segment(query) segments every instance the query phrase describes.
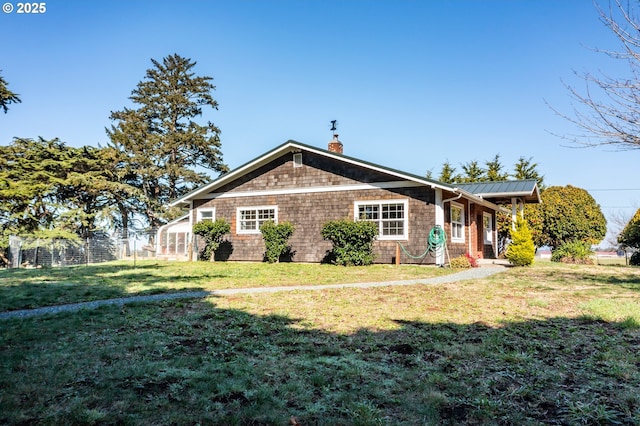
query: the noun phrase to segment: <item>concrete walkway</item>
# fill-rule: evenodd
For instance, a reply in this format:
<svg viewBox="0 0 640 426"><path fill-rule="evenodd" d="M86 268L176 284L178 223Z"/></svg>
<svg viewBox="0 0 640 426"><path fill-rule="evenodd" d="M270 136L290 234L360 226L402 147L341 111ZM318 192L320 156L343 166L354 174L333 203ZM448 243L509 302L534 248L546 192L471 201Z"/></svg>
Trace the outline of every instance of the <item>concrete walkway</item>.
<svg viewBox="0 0 640 426"><path fill-rule="evenodd" d="M425 285L446 283L474 279L481 279L495 274L504 271L505 267L501 265L484 265L478 268L467 269L456 273L425 279L378 282L317 285L284 286L228 289L172 293L143 296L136 296L69 304L22 310L0 312L0 320L11 318L24 318L66 312L74 312L83 309L93 309L101 306L112 305L120 306L132 303L142 303L176 299L201 298L212 296L225 296L239 294L247 294L270 293L292 291L313 291L331 289L358 288L370 288L392 286Z"/></svg>

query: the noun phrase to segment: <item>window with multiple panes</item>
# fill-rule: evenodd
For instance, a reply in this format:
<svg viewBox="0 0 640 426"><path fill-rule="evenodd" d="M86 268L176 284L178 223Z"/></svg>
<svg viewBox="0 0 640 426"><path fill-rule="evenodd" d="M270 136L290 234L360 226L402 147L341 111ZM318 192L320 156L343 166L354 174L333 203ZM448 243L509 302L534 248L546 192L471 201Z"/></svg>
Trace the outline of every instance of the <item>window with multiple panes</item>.
<svg viewBox="0 0 640 426"><path fill-rule="evenodd" d="M406 239L408 234L407 229L407 216L408 204L406 200L382 200L380 201L364 201L355 203L355 217L359 220L364 220L376 222L379 228L379 239Z"/></svg>
<svg viewBox="0 0 640 426"><path fill-rule="evenodd" d="M266 221L272 221L277 223L277 206L263 206L261 207L243 207L237 209L237 233L244 234L260 233L259 227Z"/></svg>
<svg viewBox="0 0 640 426"><path fill-rule="evenodd" d="M163 231L161 239L162 254L173 255L181 254L182 255L187 254L188 242L190 236L190 232L170 232L164 233Z"/></svg>
<svg viewBox="0 0 640 426"><path fill-rule="evenodd" d="M451 226L451 241L456 242L464 242L464 209L462 205L452 202L450 206Z"/></svg>
<svg viewBox="0 0 640 426"><path fill-rule="evenodd" d="M491 244L493 241L493 221L491 213L483 212L483 224L484 244Z"/></svg>

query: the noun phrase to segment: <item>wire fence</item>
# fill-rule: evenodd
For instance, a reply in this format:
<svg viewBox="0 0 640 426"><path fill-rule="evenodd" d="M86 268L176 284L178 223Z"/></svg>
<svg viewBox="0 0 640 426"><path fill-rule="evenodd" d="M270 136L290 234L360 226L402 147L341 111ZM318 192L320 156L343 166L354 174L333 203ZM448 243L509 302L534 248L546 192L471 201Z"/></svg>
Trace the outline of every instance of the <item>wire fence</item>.
<svg viewBox="0 0 640 426"><path fill-rule="evenodd" d="M9 237L8 268L28 268L59 267L94 264L117 260L132 260L152 258L156 258L155 247L153 240L155 233L134 233L123 239L122 232L116 232L112 235L102 234L84 240L56 239L45 239L14 236Z"/></svg>

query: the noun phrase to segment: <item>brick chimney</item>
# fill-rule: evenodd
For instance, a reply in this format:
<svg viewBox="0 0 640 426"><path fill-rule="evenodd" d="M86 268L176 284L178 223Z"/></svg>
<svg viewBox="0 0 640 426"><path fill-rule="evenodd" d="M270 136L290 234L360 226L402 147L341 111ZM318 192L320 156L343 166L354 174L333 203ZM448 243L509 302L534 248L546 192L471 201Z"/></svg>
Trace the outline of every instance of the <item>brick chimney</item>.
<svg viewBox="0 0 640 426"><path fill-rule="evenodd" d="M338 139L338 134L333 133L333 138L328 144L328 151L340 154L343 154L343 145Z"/></svg>

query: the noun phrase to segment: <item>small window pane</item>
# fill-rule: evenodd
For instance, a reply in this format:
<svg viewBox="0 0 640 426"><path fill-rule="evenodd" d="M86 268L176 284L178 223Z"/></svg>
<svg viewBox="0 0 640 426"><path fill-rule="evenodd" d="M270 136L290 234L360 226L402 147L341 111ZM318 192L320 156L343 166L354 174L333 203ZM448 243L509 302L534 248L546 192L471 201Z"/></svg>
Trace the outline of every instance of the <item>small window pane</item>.
<svg viewBox="0 0 640 426"><path fill-rule="evenodd" d="M460 208L452 206L451 209L451 218L452 222L461 222L462 211Z"/></svg>
<svg viewBox="0 0 640 426"><path fill-rule="evenodd" d="M404 223L401 221L389 221L387 222L383 222L383 235L394 235L394 236L403 234L404 227Z"/></svg>
<svg viewBox="0 0 640 426"><path fill-rule="evenodd" d="M200 214L200 221L212 221L213 219L213 211L211 210L204 210L199 212Z"/></svg>
<svg viewBox="0 0 640 426"><path fill-rule="evenodd" d="M379 217L379 205L363 205L359 207L359 218L362 220L377 220Z"/></svg>

